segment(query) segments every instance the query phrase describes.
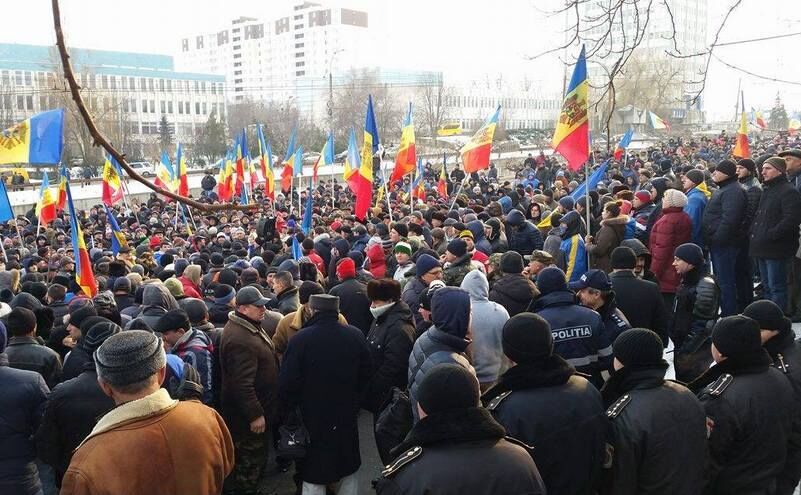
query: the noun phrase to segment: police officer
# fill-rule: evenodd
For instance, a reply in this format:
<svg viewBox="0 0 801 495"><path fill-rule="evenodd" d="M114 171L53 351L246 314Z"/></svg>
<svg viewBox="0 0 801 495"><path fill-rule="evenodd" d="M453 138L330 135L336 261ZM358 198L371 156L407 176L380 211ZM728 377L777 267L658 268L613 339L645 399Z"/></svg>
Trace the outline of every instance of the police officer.
<svg viewBox="0 0 801 495"><path fill-rule="evenodd" d="M622 332L614 342L614 372L601 390L611 425L611 436L609 454L606 465L611 475L604 484L603 493L618 494L653 493L699 494L703 488L706 445L705 413L703 408L692 392L682 385L664 379L668 365L663 359L663 343L656 333L648 329L636 328Z"/></svg>
<svg viewBox="0 0 801 495"><path fill-rule="evenodd" d="M505 436L506 430L495 421L487 410L479 406L479 383L473 372L459 365L450 363L435 365L419 386L417 407L420 418L402 443L392 451L398 457L382 471L382 475L374 484L378 495L391 494L420 495L434 493L439 495L525 494L537 495L546 493L542 480L525 444Z"/></svg>
<svg viewBox="0 0 801 495"><path fill-rule="evenodd" d="M550 324L554 340L554 352L562 357L580 372L590 375L590 381L600 388L611 366L612 354L611 341L607 338L602 319L598 313L577 303L575 294L568 289L564 272L556 267L548 267L541 271L538 277L537 286L541 295L534 302L531 310L541 316Z"/></svg>
<svg viewBox="0 0 801 495"><path fill-rule="evenodd" d="M762 347L759 324L752 319L740 314L719 319L713 328L711 350L715 365L691 384L690 388L697 392L706 412L709 435L709 461L707 493L720 494L776 494L777 479L786 464L787 440L791 432L792 412L794 405L792 388L782 372L773 367L771 357Z"/></svg>
<svg viewBox="0 0 801 495"><path fill-rule="evenodd" d="M623 331L632 328L621 310L616 307L616 295L608 276L603 270L593 269L583 274L580 279L569 284L570 289L575 291L582 305L592 309L600 314L603 321L607 340L613 342Z"/></svg>

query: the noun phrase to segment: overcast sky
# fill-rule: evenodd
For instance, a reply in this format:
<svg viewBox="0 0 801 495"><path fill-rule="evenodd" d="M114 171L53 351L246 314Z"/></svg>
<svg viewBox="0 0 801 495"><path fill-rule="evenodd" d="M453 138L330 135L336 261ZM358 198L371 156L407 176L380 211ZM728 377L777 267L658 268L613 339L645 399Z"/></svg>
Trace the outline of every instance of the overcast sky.
<svg viewBox="0 0 801 495"><path fill-rule="evenodd" d="M461 79L482 73L516 75L527 74L548 89L562 88L562 69L556 57L546 57L533 62L523 56L555 46L563 39L560 32L565 20L549 18L547 14L559 0L508 0L489 2L485 0L344 0L338 3L369 10L371 27L378 29L380 41L372 49L385 66L444 70L449 77ZM182 35L217 30L238 15L273 18L275 10L288 9L294 2L286 0L61 0L65 28L69 44L78 47L173 54ZM705 97L705 108L712 119L732 118L739 78L745 91L746 107L769 109L779 91L790 112L801 111L801 86L766 81L728 68L712 59ZM721 33L721 41L735 41L801 31L801 11L798 0L743 0ZM724 61L763 76L801 82L799 55L801 36L719 48L717 54ZM0 42L54 44L50 0L27 0L13 3L13 15L8 7L0 18ZM710 13L708 33L710 37L732 0L708 0Z"/></svg>

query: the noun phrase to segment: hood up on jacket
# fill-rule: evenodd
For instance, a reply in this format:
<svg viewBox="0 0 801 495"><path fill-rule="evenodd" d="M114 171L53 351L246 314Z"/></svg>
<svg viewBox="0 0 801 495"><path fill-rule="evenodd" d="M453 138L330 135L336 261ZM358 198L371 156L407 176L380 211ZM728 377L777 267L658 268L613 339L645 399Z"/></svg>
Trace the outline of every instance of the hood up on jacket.
<svg viewBox="0 0 801 495"><path fill-rule="evenodd" d="M461 338L465 338L469 326L471 311L470 297L467 291L454 287L444 287L435 291L432 301L432 312L431 316L433 324L442 332Z"/></svg>
<svg viewBox="0 0 801 495"><path fill-rule="evenodd" d="M164 285L154 283L145 285L144 287L142 299L143 310L152 307L157 307L167 311L179 308L176 300Z"/></svg>
<svg viewBox="0 0 801 495"><path fill-rule="evenodd" d="M480 220L475 220L468 223L466 227L473 235L474 243L478 243L480 241L485 239L485 236L483 224Z"/></svg>
<svg viewBox="0 0 801 495"><path fill-rule="evenodd" d="M488 280L483 272L479 270L472 270L465 276L461 285L461 289L465 290L469 295L471 301L488 301L489 287Z"/></svg>

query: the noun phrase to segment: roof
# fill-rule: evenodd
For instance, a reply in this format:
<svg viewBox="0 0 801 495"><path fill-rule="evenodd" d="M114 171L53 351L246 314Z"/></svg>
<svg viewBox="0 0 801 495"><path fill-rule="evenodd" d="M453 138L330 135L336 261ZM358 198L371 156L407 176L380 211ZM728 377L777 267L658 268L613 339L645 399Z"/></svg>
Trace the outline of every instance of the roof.
<svg viewBox="0 0 801 495"><path fill-rule="evenodd" d="M69 48L75 73L91 72L97 74L143 77L155 77L169 79L196 80L214 82L225 82L224 76L210 74L174 71L173 57L167 55L74 48ZM61 72L57 49L53 46L0 43L0 69L15 70Z"/></svg>

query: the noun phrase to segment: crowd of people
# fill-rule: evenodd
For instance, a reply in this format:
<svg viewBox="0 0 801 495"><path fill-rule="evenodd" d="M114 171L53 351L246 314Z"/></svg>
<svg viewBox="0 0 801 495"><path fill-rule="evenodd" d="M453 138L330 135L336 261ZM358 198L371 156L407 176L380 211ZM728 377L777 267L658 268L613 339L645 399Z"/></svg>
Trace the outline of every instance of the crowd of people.
<svg viewBox="0 0 801 495"><path fill-rule="evenodd" d="M205 215L156 197L112 206L127 245L116 247L103 205L79 212L97 288L90 291L75 282L75 255L65 215L39 227L33 212L0 226L4 253L0 274L0 492L7 495L133 493L269 493L270 477L292 471L298 494L357 494L361 458L358 417L363 410L373 416L374 443L385 467L372 485L379 494L545 494L792 494L801 476L801 353L790 323L801 320L801 140L788 136L751 140L755 159L731 159L732 139L721 137L677 139L609 163L604 179L584 195L574 193L587 177L542 154L527 157L515 178L499 179L497 167L469 175L454 167L447 199L436 193L437 172L426 166L427 197L411 199L409 179L390 185L364 219L354 218L350 194L333 181L271 203L256 194L256 208ZM213 180L204 180L203 201L214 202ZM303 228L301 217L307 203L312 205L311 227ZM597 151L594 168L608 158Z"/></svg>

